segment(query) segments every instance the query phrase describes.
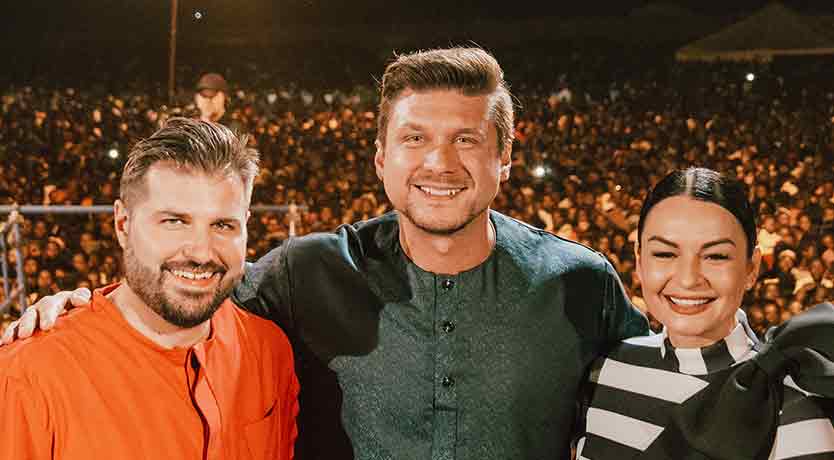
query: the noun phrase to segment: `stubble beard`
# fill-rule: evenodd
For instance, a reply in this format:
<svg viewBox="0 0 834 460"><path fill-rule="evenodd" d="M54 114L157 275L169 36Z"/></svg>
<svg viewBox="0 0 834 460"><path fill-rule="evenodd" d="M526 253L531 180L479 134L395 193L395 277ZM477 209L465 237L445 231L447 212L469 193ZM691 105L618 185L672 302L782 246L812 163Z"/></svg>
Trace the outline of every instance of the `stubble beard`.
<svg viewBox="0 0 834 460"><path fill-rule="evenodd" d="M419 209L419 205L409 202L404 210L397 210L416 227L422 231L429 234L439 236L450 236L463 230L482 214L488 211L488 206L479 210L469 209L467 213L463 215L461 219L446 223L437 221L431 218L431 210Z"/></svg>

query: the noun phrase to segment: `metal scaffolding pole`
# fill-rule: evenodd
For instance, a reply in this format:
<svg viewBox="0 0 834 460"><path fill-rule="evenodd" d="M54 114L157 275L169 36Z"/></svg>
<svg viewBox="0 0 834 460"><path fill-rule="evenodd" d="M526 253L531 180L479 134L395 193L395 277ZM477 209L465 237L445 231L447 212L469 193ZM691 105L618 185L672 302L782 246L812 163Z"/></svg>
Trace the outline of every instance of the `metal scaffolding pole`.
<svg viewBox="0 0 834 460"><path fill-rule="evenodd" d="M20 206L14 205L0 205L0 214L5 214L17 211L21 214L25 215L30 214L78 214L101 213L113 213L113 205L95 205L91 206L69 205L24 205ZM290 211L290 205L254 205L249 208L253 212L286 212ZM301 211L306 211L308 207L303 205L295 207Z"/></svg>
<svg viewBox="0 0 834 460"><path fill-rule="evenodd" d="M175 87L176 48L177 21L178 5L178 0L171 0L171 15L170 32L169 55L168 93L168 99L169 105L174 105Z"/></svg>
<svg viewBox="0 0 834 460"><path fill-rule="evenodd" d="M11 206L10 214L6 221L0 223L0 244L2 264L3 286L5 297L2 303L0 303L0 314L4 313L17 297L21 312L26 308L26 296L25 275L23 269L23 254L21 248L22 244L19 226L22 220L22 216L18 211L16 206ZM8 281L8 267L7 252L9 248L7 245L6 240L9 234L11 234L11 249L15 251L16 259L15 263L16 271L16 286L11 290Z"/></svg>

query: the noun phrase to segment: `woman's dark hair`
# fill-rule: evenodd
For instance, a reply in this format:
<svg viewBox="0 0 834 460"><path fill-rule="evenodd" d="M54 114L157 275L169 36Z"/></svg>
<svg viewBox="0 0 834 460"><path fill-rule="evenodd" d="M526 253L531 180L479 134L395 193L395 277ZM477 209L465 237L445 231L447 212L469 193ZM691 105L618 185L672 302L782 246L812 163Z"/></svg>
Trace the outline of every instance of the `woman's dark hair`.
<svg viewBox="0 0 834 460"><path fill-rule="evenodd" d="M747 242L747 257L752 257L753 251L757 244L756 219L756 213L748 201L747 188L742 182L710 169L692 167L685 170L675 170L662 179L648 194L642 206L638 227L638 248L640 243L647 216L653 207L666 198L678 196L687 196L697 200L717 204L732 214L742 226Z"/></svg>

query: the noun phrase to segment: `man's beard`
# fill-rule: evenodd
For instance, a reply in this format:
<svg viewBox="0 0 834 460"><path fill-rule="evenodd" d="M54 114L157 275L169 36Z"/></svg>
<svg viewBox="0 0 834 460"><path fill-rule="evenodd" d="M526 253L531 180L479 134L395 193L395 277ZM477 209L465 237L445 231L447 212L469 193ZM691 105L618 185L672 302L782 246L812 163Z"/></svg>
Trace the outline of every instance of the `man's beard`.
<svg viewBox="0 0 834 460"><path fill-rule="evenodd" d="M412 200L411 196L407 196L404 209L395 209L416 227L426 233L439 236L450 236L462 230L488 210L491 200L485 203L479 203L477 197L464 212L450 220L440 220L436 218L436 213L428 206L423 207L416 201ZM425 182L439 184L443 184L451 188L474 189L474 182L467 171L453 176L449 175L438 175L427 173L416 174L408 180L408 187ZM483 208L478 209L482 204Z"/></svg>
<svg viewBox="0 0 834 460"><path fill-rule="evenodd" d="M479 216L487 210L487 208L477 211L471 211L461 219L456 221L444 224L438 222L431 219L432 217L416 219L422 212L415 210L413 206L409 205L404 210L397 210L412 223L417 228L429 234L440 236L451 236L465 228Z"/></svg>
<svg viewBox="0 0 834 460"><path fill-rule="evenodd" d="M181 328L192 328L210 319L220 306L229 296L237 280L223 280L227 272L224 267L220 267L213 263L200 265L192 262L179 263L175 268L167 263L161 265L158 275L149 267L142 264L136 257L131 246L127 246L124 252L124 273L128 285L144 303L166 321ZM199 268L203 271L221 272L221 279L210 301L204 302L195 307L194 304L199 298L183 293L179 295L185 298L178 302L172 298L171 293L166 291L164 285L164 279L166 275L170 277L176 276L169 270L176 269L187 269L194 270ZM182 304L189 304L184 309Z"/></svg>

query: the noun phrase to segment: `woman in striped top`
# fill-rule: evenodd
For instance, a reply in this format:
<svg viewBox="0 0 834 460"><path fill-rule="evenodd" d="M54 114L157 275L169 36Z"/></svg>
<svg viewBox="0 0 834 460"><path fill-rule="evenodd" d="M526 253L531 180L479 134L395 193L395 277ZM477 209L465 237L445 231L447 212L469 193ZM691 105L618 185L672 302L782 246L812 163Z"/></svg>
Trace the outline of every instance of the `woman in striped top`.
<svg viewBox="0 0 834 460"><path fill-rule="evenodd" d="M590 460L653 459L795 459L834 459L834 307L824 303L769 334L767 344L762 345L752 333L740 308L744 292L755 284L761 256L756 246L755 218L743 184L706 168L692 168L671 173L650 192L641 211L635 257L648 310L665 326L662 334L626 340L593 366L583 413L585 430L577 445L577 458Z"/></svg>

